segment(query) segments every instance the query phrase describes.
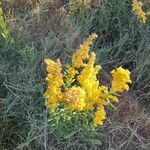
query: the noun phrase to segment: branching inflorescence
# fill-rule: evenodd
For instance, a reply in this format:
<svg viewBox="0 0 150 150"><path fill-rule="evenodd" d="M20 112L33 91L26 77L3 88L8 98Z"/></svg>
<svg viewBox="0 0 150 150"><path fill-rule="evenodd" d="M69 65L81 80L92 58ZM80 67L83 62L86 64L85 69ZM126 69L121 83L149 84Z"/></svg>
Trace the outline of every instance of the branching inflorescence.
<svg viewBox="0 0 150 150"><path fill-rule="evenodd" d="M112 81L110 87L104 86L105 85L100 85L98 80L97 75L102 66L98 65L95 65L96 55L94 52L89 51L93 41L98 36L94 33L85 41L83 43L75 52L72 57L71 63L66 65L64 73L62 73L62 66L60 60L56 60L56 62L50 59L44 59L47 66L47 75L46 79L47 83L47 89L44 95L46 99L45 104L50 110L57 111L58 109L62 109L66 111L70 111L78 113L79 112L85 112L89 111L93 115L92 126L97 127L98 125L102 125L106 117L106 113L105 108L107 105L115 108L111 102L117 102L119 101L116 95L118 95L117 92L122 92L129 89L128 83L131 83L130 76L130 72L126 69L120 67L115 70L111 71L112 77Z"/></svg>

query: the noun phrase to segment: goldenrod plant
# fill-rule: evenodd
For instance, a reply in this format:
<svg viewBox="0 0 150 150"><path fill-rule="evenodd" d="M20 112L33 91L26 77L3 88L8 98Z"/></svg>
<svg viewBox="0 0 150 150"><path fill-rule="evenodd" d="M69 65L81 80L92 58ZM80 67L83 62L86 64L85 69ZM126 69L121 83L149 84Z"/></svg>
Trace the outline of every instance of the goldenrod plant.
<svg viewBox="0 0 150 150"><path fill-rule="evenodd" d="M45 100L45 104L53 115L51 119L55 126L62 125L65 129L62 129L61 133L63 133L66 128L66 127L70 128L74 130L76 126L81 127L85 125L85 124L94 128L98 127L98 126L103 124L106 118L106 106L112 106L115 110L115 106L111 103L119 101L117 95L125 90L129 90L128 83L131 83L130 75L130 71L121 67L118 68L111 71L112 77L112 81L110 87L104 85L100 85L98 80L97 75L102 66L98 65L95 65L96 55L94 52L90 52L90 47L94 39L98 36L94 33L83 42L73 55L72 58L71 63L66 65L63 73L62 65L59 59L55 61L49 59L45 59L47 73L48 73L46 78L47 84L47 88L44 94ZM69 126L67 125L69 122Z"/></svg>
<svg viewBox="0 0 150 150"><path fill-rule="evenodd" d="M142 7L143 7L143 2L138 0L133 0L132 3L132 11L136 14L138 18L141 22L146 23L148 15L149 15L149 13L144 11Z"/></svg>

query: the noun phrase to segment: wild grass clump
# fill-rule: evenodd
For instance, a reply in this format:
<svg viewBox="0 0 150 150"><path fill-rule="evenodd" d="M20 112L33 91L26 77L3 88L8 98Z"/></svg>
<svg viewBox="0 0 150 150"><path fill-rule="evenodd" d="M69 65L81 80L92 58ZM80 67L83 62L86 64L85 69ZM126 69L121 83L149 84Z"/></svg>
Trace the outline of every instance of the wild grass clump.
<svg viewBox="0 0 150 150"><path fill-rule="evenodd" d="M149 132L150 128L149 115L146 115L143 108L139 107L138 103L136 102L134 102L134 100L126 94L124 94L121 96L121 100L117 107L118 108L117 111L113 112L110 111L108 116L111 118L109 120L105 126L101 129L103 134L102 135L100 139L104 146L104 149L126 149L128 150L133 149L142 150L140 149L147 150L149 146L150 138Z"/></svg>

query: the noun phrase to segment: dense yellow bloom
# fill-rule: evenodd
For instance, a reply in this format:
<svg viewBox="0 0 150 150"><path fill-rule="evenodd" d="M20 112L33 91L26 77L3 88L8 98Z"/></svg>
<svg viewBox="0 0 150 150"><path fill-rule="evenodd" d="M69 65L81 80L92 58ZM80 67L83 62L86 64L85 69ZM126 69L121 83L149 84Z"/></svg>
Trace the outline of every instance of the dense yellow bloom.
<svg viewBox="0 0 150 150"><path fill-rule="evenodd" d="M79 76L77 77L79 78L77 78L82 88L84 88L86 92L87 96L86 101L88 102L86 103L93 101L93 105L95 100L96 101L99 97L100 92L99 89L99 81L98 81L96 76L101 67L98 65L94 67L94 63L95 63L96 56L94 52L92 52L92 53L87 64L85 66L83 70Z"/></svg>
<svg viewBox="0 0 150 150"><path fill-rule="evenodd" d="M117 68L116 70L112 70L111 73L113 77L112 84L112 91L115 92L123 92L123 90L128 90L129 88L128 83L132 83L130 77L130 71L126 69L124 69L121 67Z"/></svg>
<svg viewBox="0 0 150 150"><path fill-rule="evenodd" d="M85 103L86 93L84 89L80 87L72 86L74 87L69 88L66 90L65 91L63 94L63 98L66 103L67 101L68 107L69 109L78 111L82 111L84 109L85 105Z"/></svg>
<svg viewBox="0 0 150 150"><path fill-rule="evenodd" d="M147 13L144 12L142 8L142 2L137 0L133 0L132 6L132 10L138 17L141 22L145 23L147 19Z"/></svg>
<svg viewBox="0 0 150 150"><path fill-rule="evenodd" d="M99 125L102 125L106 117L106 113L104 107L102 106L100 107L98 107L95 113L95 115L93 121L93 126L96 127Z"/></svg>
<svg viewBox="0 0 150 150"><path fill-rule="evenodd" d="M55 62L50 59L45 59L45 62L47 66L47 67L46 71L47 69L48 74L46 78L47 82L47 89L45 93L44 94L45 98L46 96L46 100L45 105L50 108L54 109L57 105L58 101L59 101L63 98L62 97L61 87L63 83L63 79L62 72L61 74L62 68L61 63L59 59Z"/></svg>

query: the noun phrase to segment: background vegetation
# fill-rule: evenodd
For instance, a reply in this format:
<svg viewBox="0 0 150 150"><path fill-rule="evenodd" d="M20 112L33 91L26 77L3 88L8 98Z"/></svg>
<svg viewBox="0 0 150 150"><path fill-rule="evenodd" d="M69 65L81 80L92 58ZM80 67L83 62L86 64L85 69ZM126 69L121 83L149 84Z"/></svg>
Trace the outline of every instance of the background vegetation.
<svg viewBox="0 0 150 150"><path fill-rule="evenodd" d="M150 105L150 75L150 23L149 18L146 24L142 24L133 13L131 8L132 4L131 0L112 0L92 1L87 5L83 6L73 13L69 14L69 0L62 1L58 0L54 1L48 0L15 0L11 1L1 0L1 6L4 18L4 22L0 20L0 134L0 149L27 149L31 150L54 149L93 149L120 150L124 149L129 150L146 150L150 149L150 122L148 112ZM104 126L100 127L95 134L88 133L84 134L82 132L66 140L58 138L52 126L48 124L47 113L44 103L43 92L46 86L44 81L45 75L45 71L43 62L44 58L56 58L60 57L64 65L68 62L71 55L83 40L93 32L97 33L99 37L95 42L93 48L97 55L97 63L100 63L104 69L99 74L103 78L102 82L109 84L108 72L112 69L121 65L131 70L133 83L130 92L122 94L120 104L117 106L118 110L116 111L109 110L108 118ZM4 34L8 36L3 36Z"/></svg>

